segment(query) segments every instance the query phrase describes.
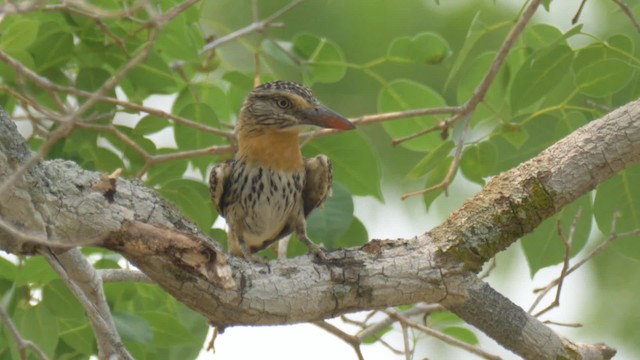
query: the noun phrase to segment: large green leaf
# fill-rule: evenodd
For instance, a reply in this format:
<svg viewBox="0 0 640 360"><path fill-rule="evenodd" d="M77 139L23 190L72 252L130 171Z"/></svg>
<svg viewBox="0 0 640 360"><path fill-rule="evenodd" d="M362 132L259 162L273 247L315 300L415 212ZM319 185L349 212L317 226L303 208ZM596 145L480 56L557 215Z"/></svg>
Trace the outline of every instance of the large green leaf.
<svg viewBox="0 0 640 360"><path fill-rule="evenodd" d="M436 168L440 163L442 161L448 157L455 146L455 144L451 141L444 141L437 147L432 151L426 154L414 167L407 176L407 178L412 179L416 179L428 173Z"/></svg>
<svg viewBox="0 0 640 360"><path fill-rule="evenodd" d="M193 180L177 178L164 184L159 191L164 196L173 202L202 229L208 229L213 223L215 219L213 206L210 200L210 196L208 187L202 183Z"/></svg>
<svg viewBox="0 0 640 360"><path fill-rule="evenodd" d="M17 265L3 257L0 257L0 278L8 279L13 281L16 277L18 269L17 270Z"/></svg>
<svg viewBox="0 0 640 360"><path fill-rule="evenodd" d="M336 43L330 40L307 33L296 35L293 42L293 51L304 60L303 71L307 83L324 82L330 83L339 81L346 73L346 65L343 53Z"/></svg>
<svg viewBox="0 0 640 360"><path fill-rule="evenodd" d="M55 279L60 278L55 271L54 271L43 257L30 257L25 262L23 266L19 267L19 271L17 273L15 282L17 286L25 285L32 283L40 285L44 285Z"/></svg>
<svg viewBox="0 0 640 360"><path fill-rule="evenodd" d="M383 112L405 111L414 109L446 106L446 102L440 94L426 86L410 80L401 79L392 82L380 92L378 99L378 111ZM437 125L438 119L433 116L420 116L410 118L393 120L384 122L383 126L392 138L404 137ZM424 152L430 151L437 147L442 141L438 132L433 132L402 143L401 146L414 150Z"/></svg>
<svg viewBox="0 0 640 360"><path fill-rule="evenodd" d="M619 213L619 217L616 220L616 232L622 232L629 231L640 227L640 186L640 167L636 164L600 185L596 192L594 207L594 211L595 219L599 228L603 233L608 234L612 231L611 225L613 220L614 214ZM637 238L621 239L616 241L615 245L625 249L626 255L640 260L640 242Z"/></svg>
<svg viewBox="0 0 640 360"><path fill-rule="evenodd" d="M510 68L508 63L504 63L484 97L482 102L478 104L472 116L473 123L488 119L495 123L501 118L510 118L509 108L505 99L505 95L510 78ZM496 56L496 52L486 52L476 57L462 73L460 77L457 89L457 100L459 104L463 104L469 100L473 95L476 89L485 77Z"/></svg>
<svg viewBox="0 0 640 360"><path fill-rule="evenodd" d="M178 91L178 84L173 72L167 63L155 52L151 52L145 62L139 64L127 74L126 78L134 88L145 93L152 94L170 94Z"/></svg>
<svg viewBox="0 0 640 360"><path fill-rule="evenodd" d="M337 182L333 184L333 195L326 199L323 206L313 211L307 220L307 228L309 237L317 242L321 242L328 248L334 248L336 243L345 233L350 228L353 218L354 204L350 193L344 186Z"/></svg>
<svg viewBox="0 0 640 360"><path fill-rule="evenodd" d="M558 84L558 79L566 75L569 71L573 57L573 51L567 45L557 45L549 49L541 49L534 55L530 61L524 64L517 72L511 85L510 96L511 105L514 112L521 110L541 99Z"/></svg>
<svg viewBox="0 0 640 360"><path fill-rule="evenodd" d="M450 51L448 42L439 34L430 32L426 32L415 35L413 38L407 37L401 37L394 40L389 47L387 54L388 59L395 61L434 64L439 64L449 55Z"/></svg>
<svg viewBox="0 0 640 360"><path fill-rule="evenodd" d="M180 150L189 150L198 149L218 144L222 142L219 136L185 125L181 123L175 123L175 140ZM219 127L219 123L218 118L213 110L209 105L202 103L192 103L184 106L178 114L183 117L201 124L207 125L213 127Z"/></svg>
<svg viewBox="0 0 640 360"><path fill-rule="evenodd" d="M493 30L480 20L480 11L478 11L471 22L462 47L459 51L457 55L447 78L445 88L457 74L466 60L470 58L469 54L480 38Z"/></svg>
<svg viewBox="0 0 640 360"><path fill-rule="evenodd" d="M0 39L0 49L11 54L16 51L25 49L26 48L37 39L38 30L40 25L38 21L26 18L15 18L2 32Z"/></svg>
<svg viewBox="0 0 640 360"><path fill-rule="evenodd" d="M81 68L76 78L76 84L77 88L93 93L97 90L106 82L110 79L111 74L102 68L92 67L94 68ZM98 102L86 111L85 114L102 114L115 112L116 107L112 104ZM115 98L116 97L114 89L109 89L104 95ZM79 102L80 105L85 104L86 98Z"/></svg>
<svg viewBox="0 0 640 360"><path fill-rule="evenodd" d="M356 217L354 216L349 229L332 245L336 248L348 248L362 245L368 242L369 239L367 230L363 223Z"/></svg>
<svg viewBox="0 0 640 360"><path fill-rule="evenodd" d="M29 50L33 56L36 69L40 71L56 67L60 67L72 58L74 45L73 40L73 35L69 32L57 22L47 22L40 24L37 40L29 46Z"/></svg>
<svg viewBox="0 0 640 360"><path fill-rule="evenodd" d="M435 168L428 173L424 187L425 189L436 185L442 182L445 178L450 169L451 165L453 161L453 157L449 156L443 161L439 162ZM431 191L423 195L423 199L427 210L436 198L444 192L441 190L436 191ZM453 176L455 177L455 173Z"/></svg>
<svg viewBox="0 0 640 360"><path fill-rule="evenodd" d="M495 174L495 170L498 154L495 144L489 141L485 141L480 143L469 146L463 153L460 163L460 169L466 178L481 185L484 185L484 178Z"/></svg>
<svg viewBox="0 0 640 360"><path fill-rule="evenodd" d="M26 339L33 341L52 359L56 347L59 341L59 332L58 321L55 315L41 303L34 306L28 306L16 309L14 316L14 320L15 324L18 329L21 336Z"/></svg>
<svg viewBox="0 0 640 360"><path fill-rule="evenodd" d="M590 194L582 197L578 200L566 206L555 215L547 219L535 229L533 233L527 235L521 239L521 243L530 268L530 274L533 277L537 271L545 267L557 264L562 262L565 256L565 246L562 238L558 235L557 226L558 221L560 222L564 236L568 236L571 231L571 227L579 210L582 209L582 214L576 224L574 236L571 243L571 251L570 256L572 257L582 249L588 239L591 228L591 216L592 212Z"/></svg>
<svg viewBox="0 0 640 360"><path fill-rule="evenodd" d="M319 154L324 154L328 156L332 162L334 178L335 179L348 187L351 193L362 196L371 195L376 197L382 200L382 194L380 186L381 177L379 161L373 152L371 145L367 139L359 131L355 130L329 136L314 139L307 144L303 150L303 154L308 157Z"/></svg>
<svg viewBox="0 0 640 360"><path fill-rule="evenodd" d="M598 61L590 64L581 69L576 75L576 83L581 92L589 96L602 97L610 95L620 90L631 81L634 70L627 62L617 59L610 58Z"/></svg>
<svg viewBox="0 0 640 360"><path fill-rule="evenodd" d="M181 90L173 105L173 113L181 113L185 107L191 104L198 103L205 104L213 109L216 114L218 119L227 119L227 123L230 116L230 112L227 97L221 88L215 85L208 83L191 83Z"/></svg>
<svg viewBox="0 0 640 360"><path fill-rule="evenodd" d="M153 338L153 332L148 322L141 316L130 313L121 312L117 311L113 311L112 314L115 325L118 332L124 341L141 343L147 345L151 345Z"/></svg>
<svg viewBox="0 0 640 360"><path fill-rule="evenodd" d="M157 347L170 347L190 342L192 340L188 329L184 326L175 318L174 314L169 314L159 311L144 311L139 313L147 322L150 326L153 332L153 345Z"/></svg>
<svg viewBox="0 0 640 360"><path fill-rule="evenodd" d="M458 326L451 326L443 329L442 332L450 336L467 343L472 345L476 345L480 342L477 337L473 331L467 328Z"/></svg>

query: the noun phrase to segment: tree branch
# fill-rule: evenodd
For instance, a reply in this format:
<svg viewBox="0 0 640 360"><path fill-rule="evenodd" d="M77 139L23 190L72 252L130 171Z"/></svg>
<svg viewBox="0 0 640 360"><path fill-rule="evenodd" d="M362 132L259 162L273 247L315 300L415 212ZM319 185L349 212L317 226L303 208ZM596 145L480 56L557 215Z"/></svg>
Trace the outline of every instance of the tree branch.
<svg viewBox="0 0 640 360"><path fill-rule="evenodd" d="M358 249L331 250L325 263L314 263L309 255L259 266L235 257L228 258L217 243L213 242L140 182L120 179L114 203L109 202L90 187L100 176L65 161L43 161L33 165L11 188L0 194L0 216L24 232L73 243L75 239L94 238L102 240L102 246L118 251L168 292L221 328L242 324L279 324L317 321L353 311L419 302L440 303L521 356L607 358L614 353L609 347L574 343L561 338L541 323L507 300L501 301L493 290L474 276L484 263L565 206L640 159L640 101L634 101L579 129L529 161L492 179L482 191L467 201L441 225L414 239L373 240ZM0 114L0 179L6 178L30 156L14 125L4 114ZM0 229L0 248L20 251L25 244ZM494 297L500 301L485 307L476 306L484 299ZM493 304L499 304L503 311L493 312ZM495 331L497 325L511 330L506 332ZM546 350L538 350L542 342Z"/></svg>

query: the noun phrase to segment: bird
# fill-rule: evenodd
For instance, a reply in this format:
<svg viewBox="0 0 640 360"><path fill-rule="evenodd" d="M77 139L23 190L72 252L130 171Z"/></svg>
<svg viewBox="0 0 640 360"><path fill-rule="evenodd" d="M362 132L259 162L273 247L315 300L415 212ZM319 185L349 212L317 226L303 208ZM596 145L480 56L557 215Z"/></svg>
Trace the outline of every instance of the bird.
<svg viewBox="0 0 640 360"><path fill-rule="evenodd" d="M350 130L356 128L349 120L321 103L310 89L292 81L279 80L256 86L246 97L241 108L235 130L237 141L237 151L234 158L213 166L209 178L209 187L212 201L217 211L226 220L228 227L228 247L231 254L256 262L265 262L264 258L252 255L293 232L319 260L326 260L324 249L309 239L306 229L306 219L312 211L320 206L331 193L332 183L332 165L326 154L303 159L298 134L310 125L341 130Z"/></svg>

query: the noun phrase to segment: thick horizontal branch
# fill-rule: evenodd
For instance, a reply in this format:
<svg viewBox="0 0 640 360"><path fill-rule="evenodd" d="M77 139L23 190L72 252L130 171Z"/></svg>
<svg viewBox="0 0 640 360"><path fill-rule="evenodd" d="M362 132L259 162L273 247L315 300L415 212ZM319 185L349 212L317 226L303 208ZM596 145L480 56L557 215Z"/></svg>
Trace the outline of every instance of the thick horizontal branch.
<svg viewBox="0 0 640 360"><path fill-rule="evenodd" d="M32 236L72 243L80 239L96 239L96 243L118 251L163 288L220 327L244 324L279 324L316 321L348 312L419 302L442 303L482 330L493 335L490 326L512 322L513 329L524 331L526 323L535 322L536 326L542 326L535 318L525 317L506 318L500 314L486 316L490 308L468 312L464 306L471 298L470 286L478 286L475 281L459 281L472 278L483 263L566 205L593 189L598 184L640 159L640 102L636 101L584 126L528 162L491 180L484 189L457 210L440 226L416 238L395 240L374 240L360 248L331 251L325 263L316 263L306 256L271 263L267 266L254 265L235 257L228 258L216 243L210 240L173 208L140 182L120 179L113 203L91 187L100 174L83 170L73 163L62 161L44 161L31 168L8 192L0 194L0 216L15 228ZM28 150L19 137L12 122L3 113L0 130L0 182L29 157ZM534 354L540 341L510 332L511 338L497 340L522 355ZM0 247L18 254L29 249L28 244L0 228ZM565 342L549 330L544 336L558 338L548 343L558 344L557 357L580 353L588 346ZM514 348L509 340L517 335L527 343ZM517 306L506 301L504 307L515 311ZM611 354L605 346L600 354Z"/></svg>

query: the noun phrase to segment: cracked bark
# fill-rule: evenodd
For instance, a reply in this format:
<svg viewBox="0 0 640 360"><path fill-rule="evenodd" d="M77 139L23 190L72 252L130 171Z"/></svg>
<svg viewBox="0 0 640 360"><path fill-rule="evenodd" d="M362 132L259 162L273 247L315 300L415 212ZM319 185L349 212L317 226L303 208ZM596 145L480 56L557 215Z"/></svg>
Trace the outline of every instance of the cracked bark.
<svg viewBox="0 0 640 360"><path fill-rule="evenodd" d="M89 242L118 251L172 295L222 328L242 324L263 325L315 321L349 312L418 302L440 303L483 331L507 348L526 358L611 358L616 352L606 346L575 343L562 338L478 279L475 274L488 259L537 227L541 222L618 172L640 159L640 101L634 101L583 127L518 167L493 178L482 191L467 201L441 225L413 239L373 240L360 248L331 251L325 264L314 263L309 255L272 263L268 267L248 263L241 259L226 256L222 249L152 191L136 180L119 179L113 204L91 186L99 179L99 174L84 170L70 161L41 161L5 194L0 194L0 217L28 236L71 245ZM11 122L3 112L0 121L0 182L31 155ZM0 248L16 254L31 253L37 246L27 238L0 229Z"/></svg>

